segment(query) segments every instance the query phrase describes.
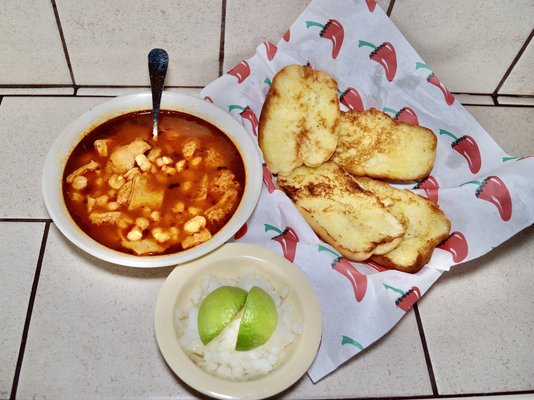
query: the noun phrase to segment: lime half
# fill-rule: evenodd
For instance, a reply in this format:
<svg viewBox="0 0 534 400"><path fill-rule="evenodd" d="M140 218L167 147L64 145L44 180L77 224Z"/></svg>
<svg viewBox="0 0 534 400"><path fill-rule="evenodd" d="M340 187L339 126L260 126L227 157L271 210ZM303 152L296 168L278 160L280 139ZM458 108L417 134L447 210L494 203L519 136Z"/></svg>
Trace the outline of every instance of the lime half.
<svg viewBox="0 0 534 400"><path fill-rule="evenodd" d="M208 294L201 304L198 315L197 323L199 335L204 346L221 333L221 332L232 320L239 312L243 307L247 298L247 292L239 287L227 286L221 286Z"/></svg>
<svg viewBox="0 0 534 400"><path fill-rule="evenodd" d="M260 346L267 342L276 328L278 321L278 314L273 300L269 294L259 287L253 286L249 292L244 306L242 318L240 324L236 346L236 350L241 351L248 351Z"/></svg>

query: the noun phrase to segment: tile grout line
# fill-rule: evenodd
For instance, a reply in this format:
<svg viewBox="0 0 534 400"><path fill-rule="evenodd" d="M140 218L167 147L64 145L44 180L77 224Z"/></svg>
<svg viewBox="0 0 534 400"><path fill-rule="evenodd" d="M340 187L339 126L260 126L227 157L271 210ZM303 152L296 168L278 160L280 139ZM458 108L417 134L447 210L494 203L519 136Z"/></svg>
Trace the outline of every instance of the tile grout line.
<svg viewBox="0 0 534 400"><path fill-rule="evenodd" d="M499 93L498 93L505 82L508 78L514 68L526 49L531 41L534 35L534 29L533 29L522 46L519 50L516 56L507 70L491 96L494 96L494 101L498 104L498 99Z"/></svg>
<svg viewBox="0 0 534 400"><path fill-rule="evenodd" d="M421 318L417 304L415 303L413 308L422 345L425 357L425 360L431 385L433 396L439 396L439 392L437 386L429 352L423 327Z"/></svg>
<svg viewBox="0 0 534 400"><path fill-rule="evenodd" d="M386 15L389 17L391 17L391 15L395 2L395 0L390 0L390 4L389 2L388 8L386 12Z"/></svg>
<svg viewBox="0 0 534 400"><path fill-rule="evenodd" d="M226 14L226 0L222 0L221 5L222 8L221 13L221 32L220 37L219 60L219 74L218 72L219 77L223 75L224 54L225 42L225 36Z"/></svg>
<svg viewBox="0 0 534 400"><path fill-rule="evenodd" d="M35 271L30 297L28 302L28 306L21 341L13 382L11 390L10 400L15 400L23 361L26 344L29 331L30 323L37 290L43 260L51 222L47 221L45 225L38 258Z"/></svg>
<svg viewBox="0 0 534 400"><path fill-rule="evenodd" d="M58 29L65 57L67 64L74 91L74 94L76 94L77 90L76 80L75 79L73 70L69 54L67 45L65 39L60 19L59 14L55 0L51 0L51 2L54 14L56 20L56 24Z"/></svg>
<svg viewBox="0 0 534 400"><path fill-rule="evenodd" d="M1 219L0 217L0 222L21 222L25 223L30 222L35 223L33 222L41 223L52 222L52 218L18 218L2 217Z"/></svg>

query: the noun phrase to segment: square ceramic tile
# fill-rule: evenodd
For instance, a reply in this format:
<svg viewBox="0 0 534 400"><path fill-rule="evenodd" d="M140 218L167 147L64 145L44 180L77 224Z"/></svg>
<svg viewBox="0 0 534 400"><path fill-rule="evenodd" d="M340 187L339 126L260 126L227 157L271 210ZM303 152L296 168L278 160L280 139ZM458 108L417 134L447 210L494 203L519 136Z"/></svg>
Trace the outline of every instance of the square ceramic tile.
<svg viewBox="0 0 534 400"><path fill-rule="evenodd" d="M125 95L134 94L142 92L150 92L150 87L133 88L125 87L121 88L91 87L86 88L80 88L77 92L77 96L102 96L113 97L121 95ZM198 97L201 90L196 88L165 88L165 92L166 91L174 93L180 93L187 94Z"/></svg>
<svg viewBox="0 0 534 400"><path fill-rule="evenodd" d="M17 393L19 399L42 398L60 400L82 399L143 398L193 398L178 381L166 364L159 351L154 334L154 320L155 304L160 288L171 268L138 269L118 266L99 261L71 245L52 224L49 235L41 272Z"/></svg>
<svg viewBox="0 0 534 400"><path fill-rule="evenodd" d="M398 325L385 336L373 345L338 369L315 384L306 376L280 398L287 399L365 398L399 396L418 396L431 395L432 391L423 351L414 313L411 311L400 321Z"/></svg>
<svg viewBox="0 0 534 400"><path fill-rule="evenodd" d="M532 30L532 21L534 17L534 8L531 0L511 0L506 2L477 0L452 0L448 1L434 0L402 0L395 3L391 16L392 20L423 59L434 71L451 91L475 93L492 93L496 88Z"/></svg>
<svg viewBox="0 0 534 400"><path fill-rule="evenodd" d="M74 88L71 86L63 86L59 87L55 86L43 87L20 86L18 87L0 87L0 95L70 95L74 94Z"/></svg>
<svg viewBox="0 0 534 400"><path fill-rule="evenodd" d="M441 278L420 302L419 308L439 393L448 394L481 393L534 390L534 305L531 292L534 273L531 261L534 256L534 228L530 227L481 258L455 267Z"/></svg>
<svg viewBox="0 0 534 400"><path fill-rule="evenodd" d="M2 279L2 286L0 293L0 343L0 399L9 398L15 372L31 292L44 230L44 223L21 222L0 222L0 268Z"/></svg>
<svg viewBox="0 0 534 400"><path fill-rule="evenodd" d="M72 84L68 67L51 2L36 0L17 1L3 2L0 14L0 25L2 34L0 36L0 49L2 56L0 60L0 85L5 84Z"/></svg>
<svg viewBox="0 0 534 400"><path fill-rule="evenodd" d="M246 6L240 0L227 0L225 29L224 58L223 72L227 72L241 61L254 55L257 46L261 45L265 40L276 44L294 21L301 13L309 3L309 0L290 0L282 2L266 2L257 0L249 1Z"/></svg>
<svg viewBox="0 0 534 400"><path fill-rule="evenodd" d="M532 75L532 71L534 71L534 44L532 40L527 47L512 70L510 74L499 91L499 93L506 94L513 94L534 95L534 81ZM531 19L534 19L534 10L531 13Z"/></svg>
<svg viewBox="0 0 534 400"><path fill-rule="evenodd" d="M534 96L499 96L498 99L498 103L501 105L523 105L534 106Z"/></svg>
<svg viewBox="0 0 534 400"><path fill-rule="evenodd" d="M478 95L462 94L455 94L455 97L461 104L466 105L470 104L485 105L494 105L494 102L491 96L487 95L487 96Z"/></svg>
<svg viewBox="0 0 534 400"><path fill-rule="evenodd" d="M2 157L0 159L0 217L19 218L48 218L41 192L42 167L47 153L54 140L70 122L94 105L100 103L105 100L97 98L52 97L4 97L0 106L0 129L3 141Z"/></svg>
<svg viewBox="0 0 534 400"><path fill-rule="evenodd" d="M532 135L534 123L534 107L503 107L468 106L467 109L484 128L503 150L512 156L523 156L534 155L534 136Z"/></svg>
<svg viewBox="0 0 534 400"><path fill-rule="evenodd" d="M169 67L166 81L167 85L194 86L205 85L217 78L219 66L220 33L222 9L221 2L214 0L201 0L193 2L170 2L163 0L142 1L123 0L115 1L97 0L89 2L81 2L74 0L56 0L57 7L69 53L75 80L78 85L149 85L149 77L147 69L147 55L152 48L159 47L166 49L169 54Z"/></svg>
<svg viewBox="0 0 534 400"><path fill-rule="evenodd" d="M307 0L287 0L283 2L267 2L258 0L248 1L245 7L242 1L234 0L227 0L225 31L225 42L223 72L227 72L242 60L252 57L255 53L257 47L265 41L269 41L276 45L287 30L311 1ZM378 0L378 5L386 12L389 5L389 0Z"/></svg>

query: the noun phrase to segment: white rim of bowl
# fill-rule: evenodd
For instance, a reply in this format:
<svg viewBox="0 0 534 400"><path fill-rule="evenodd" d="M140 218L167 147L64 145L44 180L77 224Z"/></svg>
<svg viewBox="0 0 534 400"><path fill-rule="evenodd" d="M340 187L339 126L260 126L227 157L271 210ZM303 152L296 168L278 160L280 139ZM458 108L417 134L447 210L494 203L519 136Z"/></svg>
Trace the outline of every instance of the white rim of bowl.
<svg viewBox="0 0 534 400"><path fill-rule="evenodd" d="M305 374L313 362L320 344L322 331L320 306L315 291L302 271L283 257L267 249L253 245L240 243L228 243L208 255L175 268L168 276L161 288L156 302L155 317L155 334L161 353L169 366L181 380L199 392L219 399L237 399L244 400L261 399L273 396L289 388ZM220 265L226 260L235 260L236 256L251 259L257 259L260 264L269 263L275 276L283 276L282 280L291 287L302 306L303 335L293 350L293 356L274 371L263 377L248 381L232 381L219 378L204 371L191 360L183 350L177 340L174 318L179 292L184 286L190 283L189 279L209 272L203 270L203 266L209 269L209 265Z"/></svg>
<svg viewBox="0 0 534 400"><path fill-rule="evenodd" d="M45 205L53 221L63 235L82 250L100 259L123 266L143 268L159 267L179 264L190 261L214 250L229 240L246 222L254 210L261 194L262 182L262 159L259 149L245 128L228 113L215 105L200 98L184 94L163 92L161 104L162 109L179 111L196 116L209 122L221 129L235 144L243 158L246 176L246 184L242 199L234 214L224 227L207 242L193 248L174 254L147 256L137 256L110 249L91 238L76 225L70 216L63 199L62 188L62 179L65 164L70 153L81 138L93 128L114 117L132 112L152 109L151 92L144 92L136 94L120 96L94 106L69 124L56 139L47 154L44 165L42 179L42 188ZM52 182L49 177L56 177Z"/></svg>

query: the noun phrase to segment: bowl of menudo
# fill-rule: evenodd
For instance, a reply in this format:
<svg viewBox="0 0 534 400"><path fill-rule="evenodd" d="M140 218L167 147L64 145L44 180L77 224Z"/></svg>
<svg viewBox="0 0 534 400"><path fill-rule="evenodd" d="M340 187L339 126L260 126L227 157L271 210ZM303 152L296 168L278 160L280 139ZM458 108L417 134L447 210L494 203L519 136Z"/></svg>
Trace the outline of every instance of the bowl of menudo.
<svg viewBox="0 0 534 400"><path fill-rule="evenodd" d="M215 105L196 97L166 92L162 97L158 135L152 133L152 100L150 92L117 97L92 108L71 123L55 141L46 158L43 173L43 193L46 206L55 224L70 241L89 254L113 263L135 267L156 267L182 263L199 257L215 249L230 239L242 227L253 211L259 198L262 182L262 165L259 150L251 136L238 121Z"/></svg>

